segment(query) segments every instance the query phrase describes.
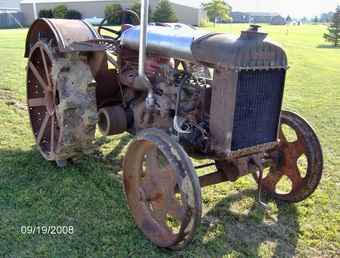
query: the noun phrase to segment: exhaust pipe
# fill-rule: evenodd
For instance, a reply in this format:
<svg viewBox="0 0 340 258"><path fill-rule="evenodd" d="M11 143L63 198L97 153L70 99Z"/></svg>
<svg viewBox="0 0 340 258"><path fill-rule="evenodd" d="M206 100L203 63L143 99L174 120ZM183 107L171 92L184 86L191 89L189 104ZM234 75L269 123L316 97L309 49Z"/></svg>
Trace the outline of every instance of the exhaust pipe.
<svg viewBox="0 0 340 258"><path fill-rule="evenodd" d="M141 3L141 16L140 33L139 52L139 62L138 73L140 77L142 77L146 76L145 73L145 65L146 55L147 35L148 18L149 6L149 0L142 0Z"/></svg>
<svg viewBox="0 0 340 258"><path fill-rule="evenodd" d="M139 57L138 72L138 76L135 81L134 83L137 89L138 88L146 88L148 91L148 95L146 99L146 106L149 110L153 109L155 103L154 98L152 86L150 82L145 73L146 50L147 44L147 29L148 25L149 7L149 0L142 0L141 3L141 21L140 28L139 51Z"/></svg>

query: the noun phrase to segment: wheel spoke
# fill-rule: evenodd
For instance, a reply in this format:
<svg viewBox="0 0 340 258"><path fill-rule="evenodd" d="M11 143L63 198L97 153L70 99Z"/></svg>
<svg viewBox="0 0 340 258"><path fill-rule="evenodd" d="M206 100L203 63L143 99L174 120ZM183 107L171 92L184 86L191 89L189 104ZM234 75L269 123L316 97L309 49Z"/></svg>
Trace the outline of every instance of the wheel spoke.
<svg viewBox="0 0 340 258"><path fill-rule="evenodd" d="M299 170L296 163L296 165L291 168L288 168L288 167L284 169L284 174L292 181L293 187L293 191L299 186L303 179L302 178Z"/></svg>
<svg viewBox="0 0 340 258"><path fill-rule="evenodd" d="M148 176L152 178L154 175L156 178L159 171L159 166L157 158L157 150L154 146L147 154L146 163L146 174L147 178Z"/></svg>
<svg viewBox="0 0 340 258"><path fill-rule="evenodd" d="M159 171L161 182L163 183L165 191L170 195L173 195L175 192L175 188L177 183L180 183L178 182L177 182L175 170L169 165L168 165L165 167L160 169L160 173Z"/></svg>
<svg viewBox="0 0 340 258"><path fill-rule="evenodd" d="M171 201L169 206L168 207L168 213L179 221L182 222L184 221L186 213L185 208L180 205L179 201L174 198Z"/></svg>
<svg viewBox="0 0 340 258"><path fill-rule="evenodd" d="M298 140L292 143L289 143L288 146L289 150L296 159L297 160L300 156L306 152L305 147L303 143L299 138Z"/></svg>
<svg viewBox="0 0 340 258"><path fill-rule="evenodd" d="M162 224L162 225L167 227L166 222L166 209L164 203L165 202L154 202L153 204L152 202L153 209L152 213L155 219Z"/></svg>
<svg viewBox="0 0 340 258"><path fill-rule="evenodd" d="M35 66L32 62L29 62L29 66L31 70L41 86L43 87L45 91L49 91L49 87L48 86L45 82L43 78L41 76L39 72Z"/></svg>
<svg viewBox="0 0 340 258"><path fill-rule="evenodd" d="M39 144L41 141L44 135L47 125L48 122L50 117L49 118L48 114L46 114L41 125L38 136L37 137L37 143Z"/></svg>
<svg viewBox="0 0 340 258"><path fill-rule="evenodd" d="M54 126L55 121L55 117L56 116L52 115L51 120L51 135L50 142L51 140L50 145L50 153L54 153L55 136L55 124Z"/></svg>
<svg viewBox="0 0 340 258"><path fill-rule="evenodd" d="M274 169L276 168L271 168L271 169L269 173L266 177L262 179L262 183L266 189L272 192L275 192L276 186L280 180L283 176L284 175L281 169L279 170Z"/></svg>
<svg viewBox="0 0 340 258"><path fill-rule="evenodd" d="M287 143L287 140L285 135L283 131L282 125L281 123L279 134L279 136L281 143Z"/></svg>
<svg viewBox="0 0 340 258"><path fill-rule="evenodd" d="M48 87L50 91L52 90L52 86L49 73L48 69L47 64L45 53L42 47L40 47L41 57L42 55L43 64L45 72L45 75L47 79Z"/></svg>
<svg viewBox="0 0 340 258"><path fill-rule="evenodd" d="M33 99L28 99L28 106L30 107L34 107L45 106L45 98L31 98Z"/></svg>

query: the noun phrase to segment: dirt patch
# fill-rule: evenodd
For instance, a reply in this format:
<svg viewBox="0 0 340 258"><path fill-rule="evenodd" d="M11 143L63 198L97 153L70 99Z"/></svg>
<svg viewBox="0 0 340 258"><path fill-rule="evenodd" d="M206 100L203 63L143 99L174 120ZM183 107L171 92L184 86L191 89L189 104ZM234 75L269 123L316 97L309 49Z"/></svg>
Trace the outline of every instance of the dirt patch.
<svg viewBox="0 0 340 258"><path fill-rule="evenodd" d="M0 89L0 100L4 101L6 105L15 107L16 108L20 110L27 110L27 106L23 103L15 99L14 93L12 91L5 89Z"/></svg>

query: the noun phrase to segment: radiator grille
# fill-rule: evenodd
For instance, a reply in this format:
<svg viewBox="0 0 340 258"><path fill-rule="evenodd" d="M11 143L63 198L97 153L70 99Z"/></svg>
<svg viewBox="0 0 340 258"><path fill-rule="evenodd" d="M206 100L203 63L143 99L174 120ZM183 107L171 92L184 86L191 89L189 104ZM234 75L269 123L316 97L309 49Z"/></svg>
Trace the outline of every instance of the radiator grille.
<svg viewBox="0 0 340 258"><path fill-rule="evenodd" d="M280 113L283 94L285 75L285 70L276 70L262 71L244 71L240 72L238 81L236 102L234 119L232 145L231 148L233 151L258 145L271 142L276 141Z"/></svg>

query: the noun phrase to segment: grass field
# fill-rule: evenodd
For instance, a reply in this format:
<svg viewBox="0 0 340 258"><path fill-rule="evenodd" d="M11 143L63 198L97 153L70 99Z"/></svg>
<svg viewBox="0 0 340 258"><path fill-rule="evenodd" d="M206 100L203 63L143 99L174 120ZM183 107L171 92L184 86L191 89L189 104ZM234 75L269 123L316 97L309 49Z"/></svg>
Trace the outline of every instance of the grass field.
<svg viewBox="0 0 340 258"><path fill-rule="evenodd" d="M0 249L0 257L73 257L257 257L340 257L340 49L333 49L324 44L322 35L327 27L307 25L295 27L263 26L272 39L282 44L288 53L290 65L284 103L285 109L297 112L306 118L315 128L322 144L325 158L324 176L318 189L308 200L296 205L279 205L269 199L270 211L264 211L255 204L255 184L250 176L242 179L233 184L229 183L209 187L203 190L203 215L202 222L192 244L183 251L175 252L159 249L146 240L136 227L127 207L121 184L120 161L130 137L126 135L104 139L98 136L97 141L101 154L95 157L86 157L78 163L65 169L57 169L54 164L44 161L35 147L25 107L25 71L26 61L23 57L26 30L0 30ZM74 235L25 235L20 233L21 225L69 225L74 227ZM210 30L225 31L237 33L248 25L222 25Z"/></svg>

